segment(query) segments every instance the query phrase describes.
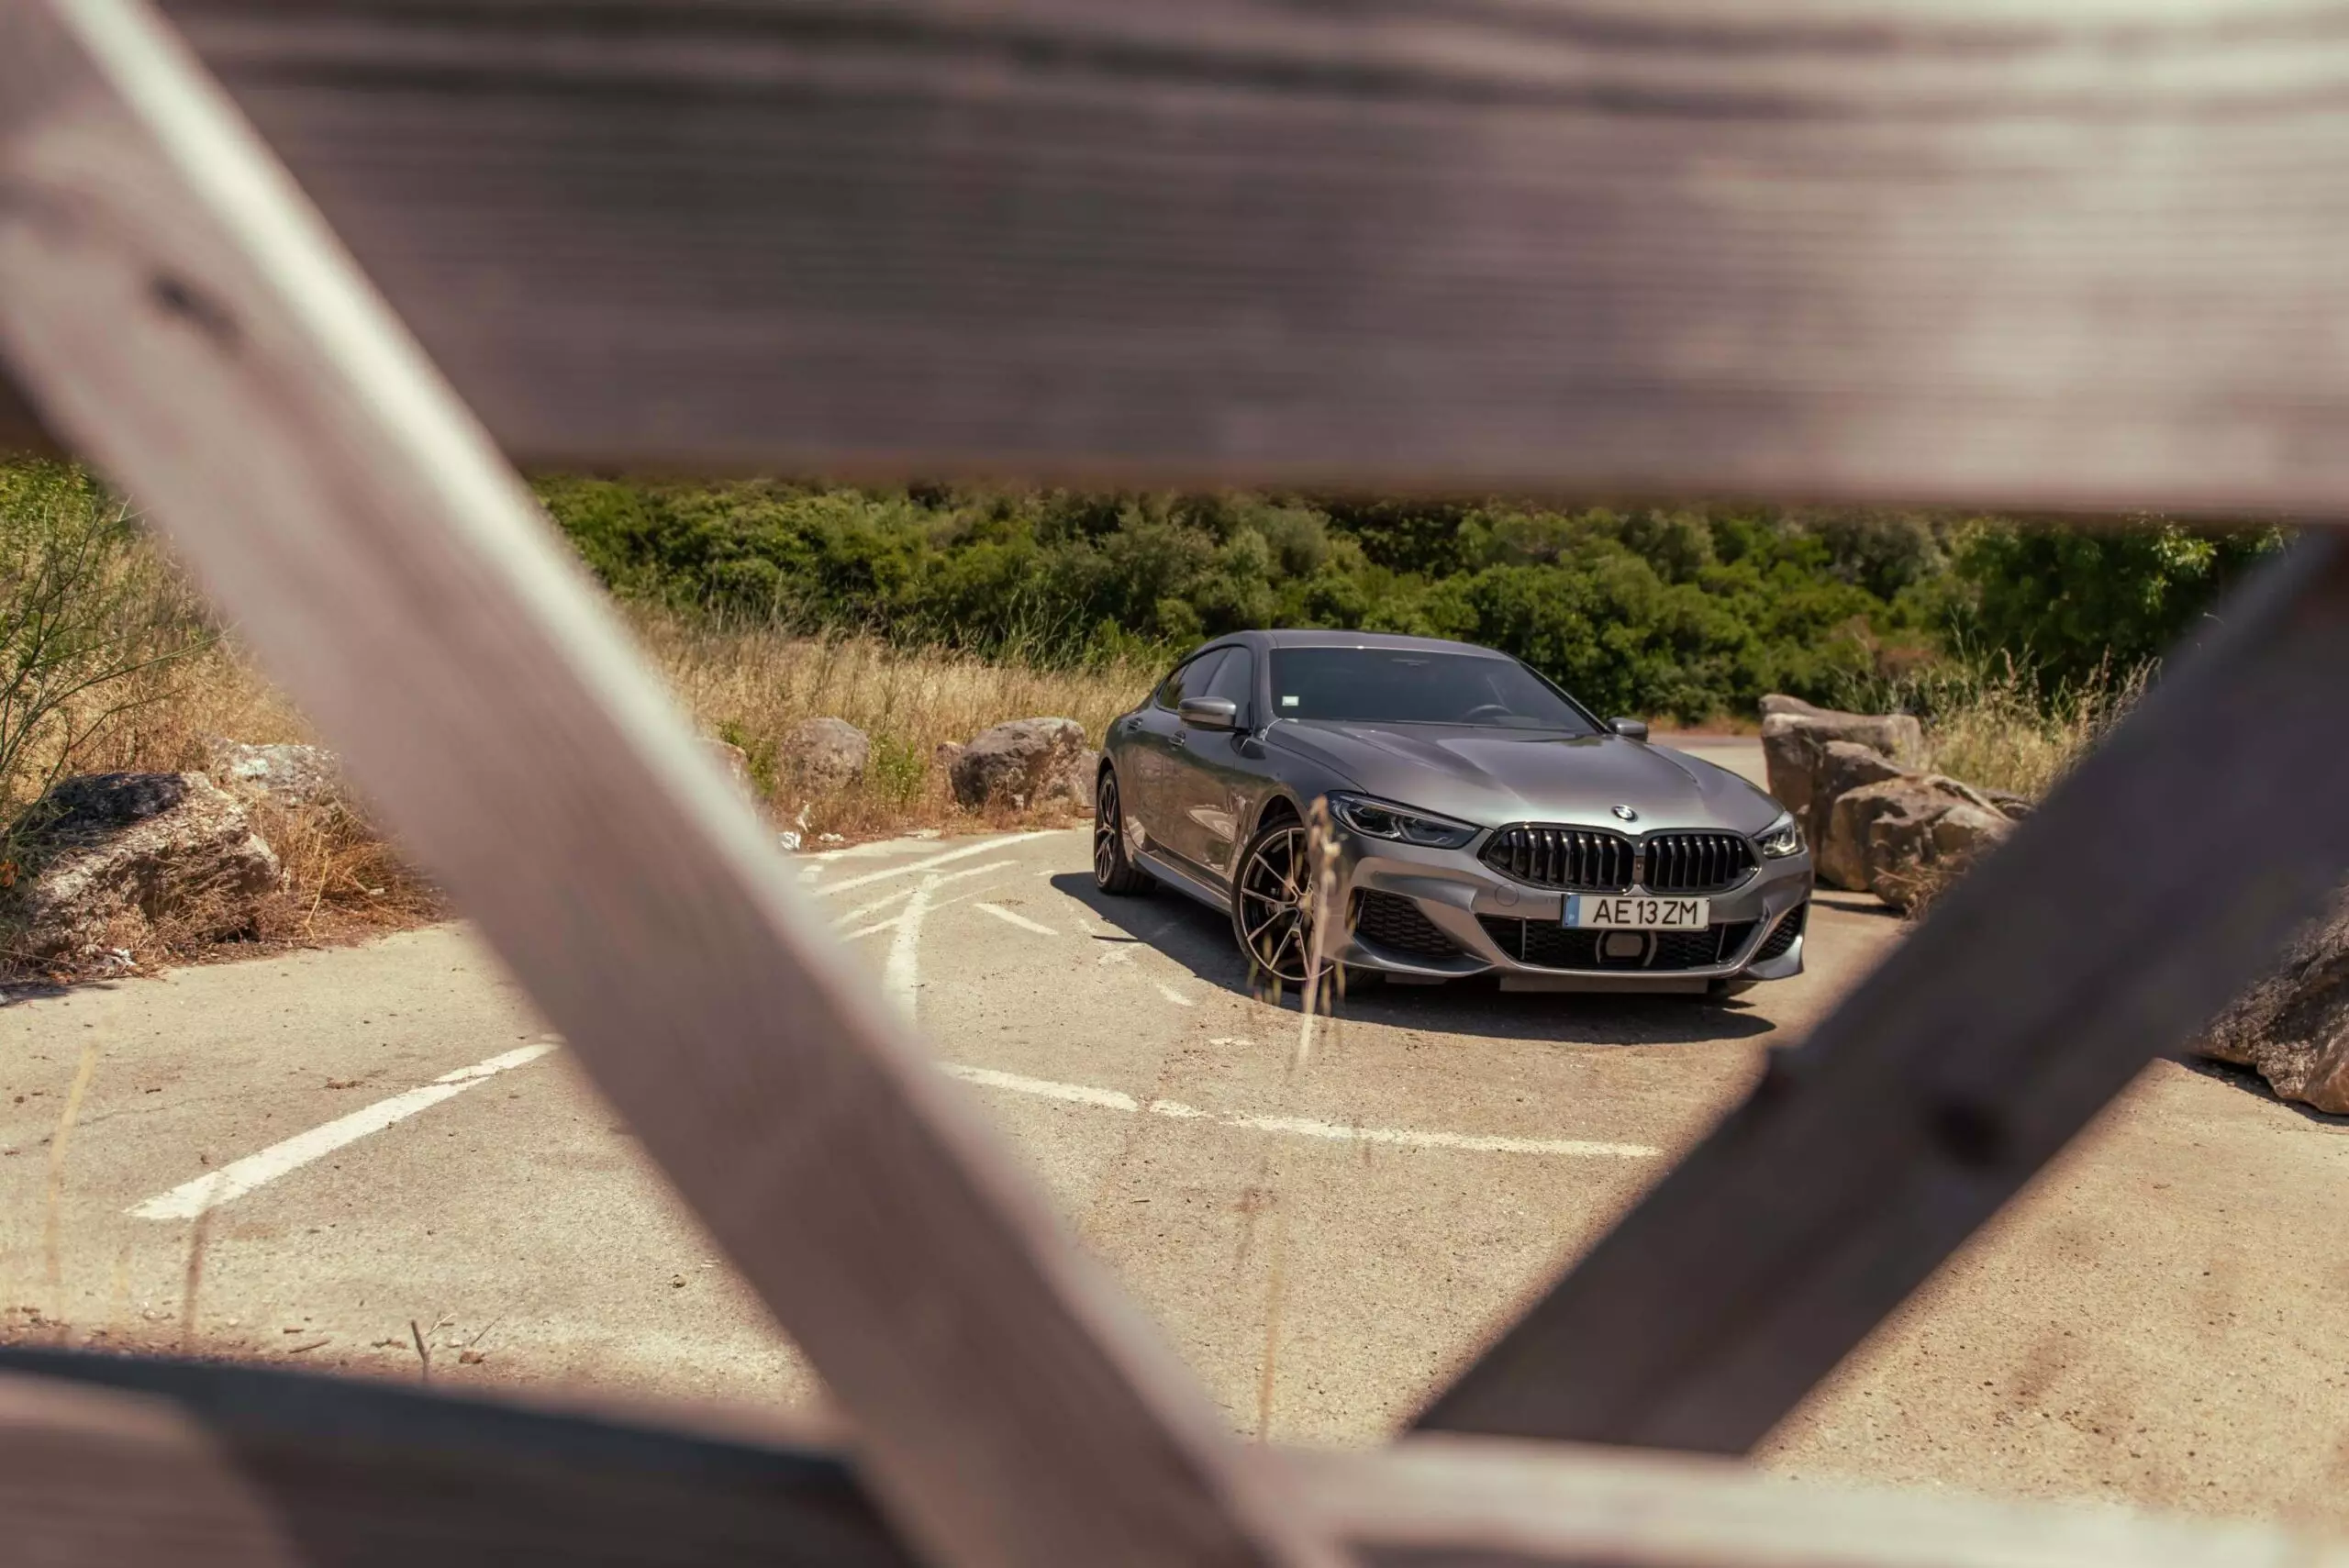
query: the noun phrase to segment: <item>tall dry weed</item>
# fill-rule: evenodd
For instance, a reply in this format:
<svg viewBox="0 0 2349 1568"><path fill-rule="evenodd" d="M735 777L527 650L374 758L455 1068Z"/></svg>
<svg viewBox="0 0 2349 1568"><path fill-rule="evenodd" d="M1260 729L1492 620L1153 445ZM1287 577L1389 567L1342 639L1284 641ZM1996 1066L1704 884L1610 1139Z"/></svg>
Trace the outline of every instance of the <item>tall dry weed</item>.
<svg viewBox="0 0 2349 1568"><path fill-rule="evenodd" d="M1849 695L1843 706L1869 711L1913 713L1920 718L1926 740L1922 766L1975 785L2037 800L2111 729L2141 696L2156 668L2149 662L2124 669L2104 663L2082 679L2050 684L2031 669L2006 656L1961 655L1910 671L1897 680L1873 682Z"/></svg>
<svg viewBox="0 0 2349 1568"><path fill-rule="evenodd" d="M1030 817L1000 806L974 816L954 804L938 749L1008 720L1042 716L1074 718L1097 744L1109 719L1134 704L1162 672L1136 663L1117 662L1096 668L1053 669L932 650L899 649L868 637L810 638L763 626L703 625L640 608L629 617L640 644L700 730L742 748L755 784L779 823L812 833L861 837L913 828L1028 820ZM823 716L843 719L865 732L873 745L866 775L860 784L829 795L812 795L796 785L784 762L784 741L798 724Z"/></svg>

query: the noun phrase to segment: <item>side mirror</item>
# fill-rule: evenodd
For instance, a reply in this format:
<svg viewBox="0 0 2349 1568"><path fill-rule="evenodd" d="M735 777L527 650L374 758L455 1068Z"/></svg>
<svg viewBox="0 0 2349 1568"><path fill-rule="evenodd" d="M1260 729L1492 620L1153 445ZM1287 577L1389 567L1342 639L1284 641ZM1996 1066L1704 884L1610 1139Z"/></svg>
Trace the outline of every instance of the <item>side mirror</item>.
<svg viewBox="0 0 2349 1568"><path fill-rule="evenodd" d="M1178 717L1186 726L1204 730L1230 731L1240 728L1236 703L1229 699L1208 697L1183 698L1178 705Z"/></svg>
<svg viewBox="0 0 2349 1568"><path fill-rule="evenodd" d="M1649 740L1649 727L1645 721L1625 717L1617 717L1609 720L1609 728L1616 734L1624 738L1642 742Z"/></svg>

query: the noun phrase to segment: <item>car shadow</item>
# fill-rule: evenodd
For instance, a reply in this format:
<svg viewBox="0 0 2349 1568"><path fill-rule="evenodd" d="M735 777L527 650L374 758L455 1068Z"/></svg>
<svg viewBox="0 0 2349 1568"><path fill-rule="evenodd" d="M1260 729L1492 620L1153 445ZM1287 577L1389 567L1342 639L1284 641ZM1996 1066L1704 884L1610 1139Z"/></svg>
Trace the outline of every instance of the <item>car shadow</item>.
<svg viewBox="0 0 2349 1568"><path fill-rule="evenodd" d="M1773 1032L1778 1027L1742 1001L1698 995L1503 991L1487 977L1428 986L1377 984L1342 997L1339 1015L1348 1019L1444 1033L1588 1045L1691 1044L1747 1039ZM1174 961L1204 983L1240 995L1256 995L1226 917L1178 892L1162 887L1141 896L1107 896L1085 873L1065 873L1050 877L1051 886L1085 907L1114 934L1094 936L1095 942L1139 942ZM1279 1003L1293 1012L1300 1004L1292 990Z"/></svg>
<svg viewBox="0 0 2349 1568"><path fill-rule="evenodd" d="M1814 887L1811 896L1814 905L1854 916L1899 922L1906 918L1902 912L1883 902L1872 894L1841 890L1820 884Z"/></svg>

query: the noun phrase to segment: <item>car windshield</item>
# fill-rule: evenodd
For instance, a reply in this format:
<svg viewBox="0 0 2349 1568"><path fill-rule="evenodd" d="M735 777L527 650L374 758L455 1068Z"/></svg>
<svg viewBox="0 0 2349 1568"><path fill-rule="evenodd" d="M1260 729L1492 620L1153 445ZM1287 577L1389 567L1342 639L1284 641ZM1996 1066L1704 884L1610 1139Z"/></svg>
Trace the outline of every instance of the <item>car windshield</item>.
<svg viewBox="0 0 2349 1568"><path fill-rule="evenodd" d="M1511 659L1408 649L1299 648L1274 650L1271 660L1274 717L1280 718L1502 727L1587 735L1599 733L1589 717L1527 667Z"/></svg>

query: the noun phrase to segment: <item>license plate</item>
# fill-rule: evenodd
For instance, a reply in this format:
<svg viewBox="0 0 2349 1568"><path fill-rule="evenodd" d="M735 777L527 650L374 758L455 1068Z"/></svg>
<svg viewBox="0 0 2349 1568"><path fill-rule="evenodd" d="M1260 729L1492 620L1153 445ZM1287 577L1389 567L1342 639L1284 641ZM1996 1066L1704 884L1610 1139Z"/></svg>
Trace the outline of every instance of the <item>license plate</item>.
<svg viewBox="0 0 2349 1568"><path fill-rule="evenodd" d="M1709 900L1700 898L1570 895L1564 900L1563 923L1567 928L1642 930L1700 929L1709 926Z"/></svg>

